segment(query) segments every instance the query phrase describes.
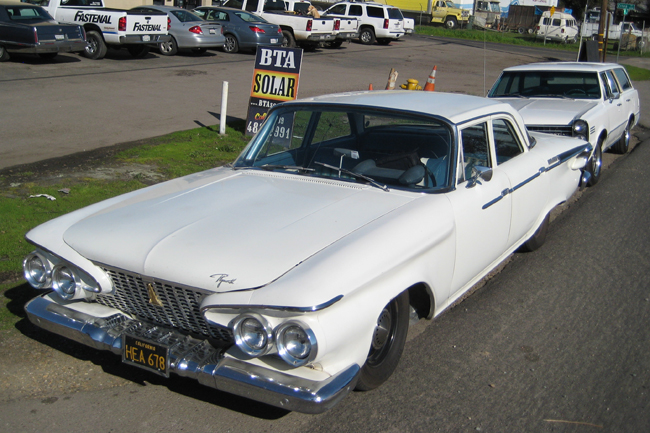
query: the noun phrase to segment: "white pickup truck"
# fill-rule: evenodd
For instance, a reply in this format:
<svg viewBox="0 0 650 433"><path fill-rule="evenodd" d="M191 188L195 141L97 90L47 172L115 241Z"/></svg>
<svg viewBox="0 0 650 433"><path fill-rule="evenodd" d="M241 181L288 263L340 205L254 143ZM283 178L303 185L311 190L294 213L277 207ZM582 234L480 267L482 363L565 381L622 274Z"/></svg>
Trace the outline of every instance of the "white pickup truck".
<svg viewBox="0 0 650 433"><path fill-rule="evenodd" d="M342 43L358 37L358 33L359 21L353 17L344 17L346 18L337 17L333 18L323 16L321 11L317 11L319 19L334 19L334 32L336 35L336 40L335 40L326 44L329 46L335 48L341 47ZM306 0L283 0L287 11L296 13L298 15L310 16L309 7L312 6L311 1Z"/></svg>
<svg viewBox="0 0 650 433"><path fill-rule="evenodd" d="M307 16L299 15L294 12L287 11L284 1L280 0L228 0L222 5L229 7L245 10L262 17L271 23L279 25L282 30L284 41L283 46L288 47L292 47L299 46L308 50L313 50L322 42L332 42L336 40L336 33L334 29L335 20L324 18L315 18L311 16Z"/></svg>
<svg viewBox="0 0 650 433"><path fill-rule="evenodd" d="M116 48L126 47L133 57L142 57L147 54L150 44L156 44L169 41L167 14L135 11L108 8L104 7L102 0L45 0L38 3L45 9L59 22L80 25L85 29L88 46L83 54L89 59L100 59L104 57L109 46Z"/></svg>

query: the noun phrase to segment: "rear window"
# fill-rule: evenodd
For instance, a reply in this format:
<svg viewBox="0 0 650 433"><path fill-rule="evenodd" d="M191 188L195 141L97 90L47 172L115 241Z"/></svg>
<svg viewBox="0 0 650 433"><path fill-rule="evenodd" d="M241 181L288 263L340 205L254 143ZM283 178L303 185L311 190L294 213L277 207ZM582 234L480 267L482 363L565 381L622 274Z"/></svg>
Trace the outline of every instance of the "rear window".
<svg viewBox="0 0 650 433"><path fill-rule="evenodd" d="M388 11L388 15L390 19L397 19L402 20L403 18L403 16L400 10L396 8L389 8Z"/></svg>
<svg viewBox="0 0 650 433"><path fill-rule="evenodd" d="M599 99L601 94L597 74L593 72L547 71L505 71L495 84L488 96L493 97L568 97L576 99Z"/></svg>
<svg viewBox="0 0 650 433"><path fill-rule="evenodd" d="M7 6L6 10L10 19L14 21L29 20L39 19L40 20L53 20L53 18L43 9L39 7L29 6Z"/></svg>
<svg viewBox="0 0 650 433"><path fill-rule="evenodd" d="M383 8L375 7L367 7L367 14L369 17L380 18L384 18L384 10Z"/></svg>

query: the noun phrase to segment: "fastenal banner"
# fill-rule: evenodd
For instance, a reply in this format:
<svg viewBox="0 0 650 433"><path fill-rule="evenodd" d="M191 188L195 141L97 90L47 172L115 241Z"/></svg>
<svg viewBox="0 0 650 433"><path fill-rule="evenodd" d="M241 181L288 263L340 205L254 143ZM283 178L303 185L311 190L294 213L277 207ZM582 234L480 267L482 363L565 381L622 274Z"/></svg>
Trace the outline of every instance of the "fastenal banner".
<svg viewBox="0 0 650 433"><path fill-rule="evenodd" d="M298 90L299 77L302 60L302 49L275 47L264 47L258 49L252 83L246 129L246 135L254 135L259 129L266 117L268 110L278 103L296 99Z"/></svg>

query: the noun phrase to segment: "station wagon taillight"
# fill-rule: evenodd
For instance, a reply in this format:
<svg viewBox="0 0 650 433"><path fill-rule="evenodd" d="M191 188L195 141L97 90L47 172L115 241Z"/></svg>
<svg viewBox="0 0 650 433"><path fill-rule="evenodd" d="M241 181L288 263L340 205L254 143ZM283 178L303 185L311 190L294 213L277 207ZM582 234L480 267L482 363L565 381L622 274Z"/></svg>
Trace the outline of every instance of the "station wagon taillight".
<svg viewBox="0 0 650 433"><path fill-rule="evenodd" d="M389 27L389 19L385 19L384 22L383 27L384 29L388 29Z"/></svg>
<svg viewBox="0 0 650 433"><path fill-rule="evenodd" d="M126 31L126 17L120 17L118 21L118 31Z"/></svg>
<svg viewBox="0 0 650 433"><path fill-rule="evenodd" d="M340 31L340 20L336 19L338 20L335 20L334 25L334 30L338 31L339 29Z"/></svg>
<svg viewBox="0 0 650 433"><path fill-rule="evenodd" d="M193 33L201 35L203 34L202 30L200 26L193 26L189 28L189 31Z"/></svg>
<svg viewBox="0 0 650 433"><path fill-rule="evenodd" d="M312 19L309 19L307 22L306 27L306 31L312 31Z"/></svg>
<svg viewBox="0 0 650 433"><path fill-rule="evenodd" d="M264 33L266 32L262 29L256 26L249 26L250 29L255 33Z"/></svg>

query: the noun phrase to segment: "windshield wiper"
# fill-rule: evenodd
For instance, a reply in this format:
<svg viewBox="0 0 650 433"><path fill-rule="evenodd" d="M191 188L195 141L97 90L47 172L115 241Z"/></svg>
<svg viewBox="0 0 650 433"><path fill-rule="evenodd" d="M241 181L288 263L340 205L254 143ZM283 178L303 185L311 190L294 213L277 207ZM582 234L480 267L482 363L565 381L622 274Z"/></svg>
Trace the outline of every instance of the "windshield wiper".
<svg viewBox="0 0 650 433"><path fill-rule="evenodd" d="M306 167L299 166L285 165L276 165L267 164L257 167L266 170L284 169L287 170L295 170L299 172L311 172L315 171L315 169Z"/></svg>
<svg viewBox="0 0 650 433"><path fill-rule="evenodd" d="M367 181L374 186L388 192L389 188L385 185L380 183L369 177L360 173L353 172L353 171L338 167L328 164L320 162L314 162L314 164L320 165L327 168L341 172L356 177L361 178Z"/></svg>
<svg viewBox="0 0 650 433"><path fill-rule="evenodd" d="M525 99L530 99L526 96L522 95L519 93L509 93L511 94L507 94L500 96L503 97L513 97Z"/></svg>

